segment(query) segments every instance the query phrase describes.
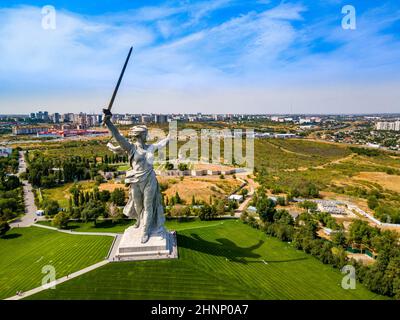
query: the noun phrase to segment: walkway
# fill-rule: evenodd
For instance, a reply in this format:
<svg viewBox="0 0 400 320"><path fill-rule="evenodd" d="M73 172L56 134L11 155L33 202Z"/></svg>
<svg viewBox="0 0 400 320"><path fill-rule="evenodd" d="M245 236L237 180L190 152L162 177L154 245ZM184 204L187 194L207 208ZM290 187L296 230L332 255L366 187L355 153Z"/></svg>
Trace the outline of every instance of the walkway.
<svg viewBox="0 0 400 320"><path fill-rule="evenodd" d="M25 209L25 214L17 219L10 223L10 228L21 227L28 227L34 224L38 218L36 215L37 208L34 201L34 195L32 191L32 185L26 180L22 181L23 185L23 189ZM19 168L18 175L22 174L22 173L26 172L26 164L24 156L26 154L22 151L20 151L19 156Z"/></svg>
<svg viewBox="0 0 400 320"><path fill-rule="evenodd" d="M235 217L239 219L242 213L248 206L248 205L252 199L255 192L256 186L256 182L252 179L246 176L245 178L243 176L242 178L242 179L239 178L237 179L244 182L246 181L242 180L243 179L245 179L247 180L249 188L250 189L246 199L240 204L237 210L235 210ZM249 174L247 173L246 173L247 175Z"/></svg>
<svg viewBox="0 0 400 320"><path fill-rule="evenodd" d="M114 237L114 240L109 252L107 259L93 265L80 270L73 273L67 276L63 277L43 286L38 287L25 292L21 295L16 295L4 300L18 300L23 299L27 297L48 289L59 284L67 281L98 268L103 266L114 260L114 259L118 245L122 237L122 234L102 232L78 232L67 230L63 230L48 226L37 224L33 224L30 226L37 227L47 229L64 233L74 235L97 236L110 236Z"/></svg>
<svg viewBox="0 0 400 320"><path fill-rule="evenodd" d="M36 227L38 227L56 231L69 234L78 235L98 236L110 236L115 237L120 234L115 233L101 232L78 232L70 230L64 230L53 227L40 224L34 224L31 226Z"/></svg>
<svg viewBox="0 0 400 320"><path fill-rule="evenodd" d="M22 295L16 295L6 299L4 300L18 300L23 299L29 296L31 296L40 292L67 281L77 277L91 271L103 266L109 263L111 261L107 260L105 260L100 262L83 269L49 283L39 287L35 288L23 293Z"/></svg>

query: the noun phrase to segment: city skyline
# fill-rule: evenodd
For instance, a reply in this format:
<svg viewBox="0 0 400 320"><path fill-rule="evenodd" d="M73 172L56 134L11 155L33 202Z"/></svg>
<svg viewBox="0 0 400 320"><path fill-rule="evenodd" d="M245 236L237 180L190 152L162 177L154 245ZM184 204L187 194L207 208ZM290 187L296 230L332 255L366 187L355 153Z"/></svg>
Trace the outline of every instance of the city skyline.
<svg viewBox="0 0 400 320"><path fill-rule="evenodd" d="M52 113L80 112L97 113L107 104L129 46L134 45L134 52L113 111L117 113L165 113L165 109L177 113L231 113L266 114L344 114L393 113L397 111L400 94L398 90L400 65L398 58L400 52L399 29L400 7L387 1L377 4L370 1L352 1L356 11L357 24L355 30L342 29L342 9L346 2L335 0L313 3L309 1L254 1L243 3L228 0L171 2L165 1L136 2L120 1L118 6L113 6L111 1L103 1L99 4L58 1L50 3L56 10L56 30L42 29L41 1L3 1L0 10L0 44L3 62L0 67L0 114L28 114L40 107Z"/></svg>

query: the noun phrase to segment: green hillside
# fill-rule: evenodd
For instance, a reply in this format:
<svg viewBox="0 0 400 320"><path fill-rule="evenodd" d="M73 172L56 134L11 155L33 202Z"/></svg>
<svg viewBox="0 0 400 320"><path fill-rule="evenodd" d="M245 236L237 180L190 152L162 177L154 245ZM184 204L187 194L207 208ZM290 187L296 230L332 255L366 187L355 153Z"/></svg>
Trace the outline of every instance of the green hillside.
<svg viewBox="0 0 400 320"><path fill-rule="evenodd" d="M182 227L178 233L179 259L173 260L112 263L58 286L56 290L47 290L29 298L32 299L374 299L379 297L358 284L356 290L343 290L341 284L342 274L328 265L324 265L313 257L295 249L289 244L281 242L243 224L239 221L227 221L202 227L199 222L190 229Z"/></svg>

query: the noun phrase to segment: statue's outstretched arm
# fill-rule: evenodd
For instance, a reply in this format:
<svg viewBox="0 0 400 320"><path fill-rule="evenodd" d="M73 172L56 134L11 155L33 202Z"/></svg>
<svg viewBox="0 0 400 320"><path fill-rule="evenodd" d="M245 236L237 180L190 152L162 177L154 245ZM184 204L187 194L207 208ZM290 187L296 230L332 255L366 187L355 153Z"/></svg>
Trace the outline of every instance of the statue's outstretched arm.
<svg viewBox="0 0 400 320"><path fill-rule="evenodd" d="M154 149L155 150L164 148L168 143L171 139L170 134L167 134L169 135L165 138L152 145Z"/></svg>
<svg viewBox="0 0 400 320"><path fill-rule="evenodd" d="M131 145L128 140L124 137L123 137L115 126L111 121L111 117L106 116L104 120L104 122L107 127L112 135L124 151L128 152L131 151L132 147L132 143Z"/></svg>

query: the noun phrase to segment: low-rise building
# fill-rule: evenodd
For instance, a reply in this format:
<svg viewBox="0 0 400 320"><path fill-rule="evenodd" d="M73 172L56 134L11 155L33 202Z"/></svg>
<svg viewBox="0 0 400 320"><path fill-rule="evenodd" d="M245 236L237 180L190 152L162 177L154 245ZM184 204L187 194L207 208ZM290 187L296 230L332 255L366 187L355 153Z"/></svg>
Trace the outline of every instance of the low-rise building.
<svg viewBox="0 0 400 320"><path fill-rule="evenodd" d="M6 157L10 156L12 152L12 148L2 147L0 147L0 157Z"/></svg>
<svg viewBox="0 0 400 320"><path fill-rule="evenodd" d="M243 202L244 198L243 195L242 195L232 194L234 195L230 195L228 198L228 200L230 200L239 202Z"/></svg>
<svg viewBox="0 0 400 320"><path fill-rule="evenodd" d="M13 135L27 135L36 134L43 131L46 131L50 128L46 127L41 127L23 126L14 126L13 128L12 126L12 131Z"/></svg>

